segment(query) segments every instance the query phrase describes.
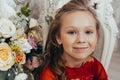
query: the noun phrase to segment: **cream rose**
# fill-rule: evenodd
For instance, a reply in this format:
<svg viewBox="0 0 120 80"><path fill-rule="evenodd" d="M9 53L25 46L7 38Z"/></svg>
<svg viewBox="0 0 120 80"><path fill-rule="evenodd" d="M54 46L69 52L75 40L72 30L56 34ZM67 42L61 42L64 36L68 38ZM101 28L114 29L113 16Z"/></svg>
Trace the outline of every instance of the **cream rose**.
<svg viewBox="0 0 120 80"><path fill-rule="evenodd" d="M0 43L0 70L5 71L9 69L10 68L12 68L10 67L14 64L15 60L14 62L14 56L12 54L11 49L7 43Z"/></svg>
<svg viewBox="0 0 120 80"><path fill-rule="evenodd" d="M2 19L4 18L0 19L0 35L5 38L6 38L10 37L14 35L16 31L16 27L15 26L10 20L6 19Z"/></svg>

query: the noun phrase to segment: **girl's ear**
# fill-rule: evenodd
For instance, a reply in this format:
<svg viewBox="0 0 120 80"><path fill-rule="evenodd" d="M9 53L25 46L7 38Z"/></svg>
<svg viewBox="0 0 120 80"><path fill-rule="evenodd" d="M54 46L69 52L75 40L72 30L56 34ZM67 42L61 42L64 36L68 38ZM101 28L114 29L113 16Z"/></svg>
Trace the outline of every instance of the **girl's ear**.
<svg viewBox="0 0 120 80"><path fill-rule="evenodd" d="M61 45L62 43L61 38L57 35L56 34L56 39L58 44Z"/></svg>

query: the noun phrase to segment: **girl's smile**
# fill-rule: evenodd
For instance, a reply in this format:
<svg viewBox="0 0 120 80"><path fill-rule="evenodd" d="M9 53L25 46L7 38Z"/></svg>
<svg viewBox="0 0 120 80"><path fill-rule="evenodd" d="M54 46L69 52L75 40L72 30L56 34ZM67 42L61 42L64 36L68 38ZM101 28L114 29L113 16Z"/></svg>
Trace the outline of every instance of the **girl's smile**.
<svg viewBox="0 0 120 80"><path fill-rule="evenodd" d="M81 47L83 46L79 47L73 47L73 51L81 53L79 52L84 52L89 49L87 48L89 47L83 47L85 46Z"/></svg>

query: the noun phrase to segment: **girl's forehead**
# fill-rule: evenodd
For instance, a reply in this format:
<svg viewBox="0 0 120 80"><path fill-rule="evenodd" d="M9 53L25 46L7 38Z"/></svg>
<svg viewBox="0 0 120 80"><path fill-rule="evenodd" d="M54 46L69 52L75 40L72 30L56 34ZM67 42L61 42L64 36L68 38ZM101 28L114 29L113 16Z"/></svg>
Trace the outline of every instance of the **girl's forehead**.
<svg viewBox="0 0 120 80"><path fill-rule="evenodd" d="M88 26L86 27L91 26L96 26L96 20L90 12L86 11L74 11L76 12L71 12L66 14L62 16L61 21L61 26L74 26L72 27L77 26Z"/></svg>
<svg viewBox="0 0 120 80"><path fill-rule="evenodd" d="M93 18L96 23L96 19L94 14L89 11L84 11L78 10L76 11L69 11L62 14L64 15L61 15L60 21L61 23L64 19L69 18L67 19L71 18L77 18L77 17L85 19L83 18L87 16L89 20L91 18L92 20ZM71 20L72 20L73 19L71 19Z"/></svg>

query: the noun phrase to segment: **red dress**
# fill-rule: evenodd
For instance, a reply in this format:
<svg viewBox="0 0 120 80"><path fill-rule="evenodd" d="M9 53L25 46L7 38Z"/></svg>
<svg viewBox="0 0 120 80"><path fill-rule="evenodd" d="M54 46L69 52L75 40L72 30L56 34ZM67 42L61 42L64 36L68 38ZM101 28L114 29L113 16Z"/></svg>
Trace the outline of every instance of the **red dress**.
<svg viewBox="0 0 120 80"><path fill-rule="evenodd" d="M87 62L82 66L78 68L71 68L66 66L65 70L67 75L68 80L108 80L107 74L106 74L105 70L102 65L97 59L93 58L95 60L88 62ZM55 77L52 72L50 68L51 67L47 67L40 75L40 80L56 80Z"/></svg>

